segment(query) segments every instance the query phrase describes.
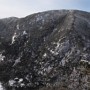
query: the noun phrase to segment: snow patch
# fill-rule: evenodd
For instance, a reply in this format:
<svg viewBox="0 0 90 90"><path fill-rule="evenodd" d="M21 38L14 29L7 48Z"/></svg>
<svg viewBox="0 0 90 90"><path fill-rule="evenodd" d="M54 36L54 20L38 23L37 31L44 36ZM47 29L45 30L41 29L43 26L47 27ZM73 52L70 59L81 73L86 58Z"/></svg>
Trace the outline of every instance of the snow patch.
<svg viewBox="0 0 90 90"><path fill-rule="evenodd" d="M63 59L62 58L61 65L64 66L65 66L66 61Z"/></svg>
<svg viewBox="0 0 90 90"><path fill-rule="evenodd" d="M53 50L50 50L50 52L54 55L58 55L59 53Z"/></svg>
<svg viewBox="0 0 90 90"><path fill-rule="evenodd" d="M19 30L19 24L15 27L17 27L17 30Z"/></svg>
<svg viewBox="0 0 90 90"><path fill-rule="evenodd" d="M16 32L15 32L12 38L12 45L15 41L15 38L17 38L17 36Z"/></svg>
<svg viewBox="0 0 90 90"><path fill-rule="evenodd" d="M0 81L0 90L4 90L3 86L2 85Z"/></svg>
<svg viewBox="0 0 90 90"><path fill-rule="evenodd" d="M37 22L43 19L43 17L42 16L38 16L36 19L36 23Z"/></svg>
<svg viewBox="0 0 90 90"><path fill-rule="evenodd" d="M50 73L50 71L51 71L53 67L49 66L43 69L44 73L45 76L45 73Z"/></svg>
<svg viewBox="0 0 90 90"><path fill-rule="evenodd" d="M9 80L9 85L12 86L14 85L16 81L12 80Z"/></svg>
<svg viewBox="0 0 90 90"><path fill-rule="evenodd" d="M4 57L1 53L0 56L0 61L3 61L5 57L5 55Z"/></svg>
<svg viewBox="0 0 90 90"><path fill-rule="evenodd" d="M57 43L56 49L54 50L58 50L58 49L60 45L60 43Z"/></svg>
<svg viewBox="0 0 90 90"><path fill-rule="evenodd" d="M21 77L18 82L20 83L24 81L23 80Z"/></svg>
<svg viewBox="0 0 90 90"><path fill-rule="evenodd" d="M82 60L79 62L82 62L90 64L90 62L86 60Z"/></svg>
<svg viewBox="0 0 90 90"><path fill-rule="evenodd" d="M44 53L43 57L46 57L47 55L47 53Z"/></svg>
<svg viewBox="0 0 90 90"><path fill-rule="evenodd" d="M28 33L25 31L23 31L23 35L26 35Z"/></svg>
<svg viewBox="0 0 90 90"><path fill-rule="evenodd" d="M19 58L15 60L15 62L13 66L17 65L20 61L20 58Z"/></svg>
<svg viewBox="0 0 90 90"><path fill-rule="evenodd" d="M23 83L21 83L20 86L23 87L26 85Z"/></svg>

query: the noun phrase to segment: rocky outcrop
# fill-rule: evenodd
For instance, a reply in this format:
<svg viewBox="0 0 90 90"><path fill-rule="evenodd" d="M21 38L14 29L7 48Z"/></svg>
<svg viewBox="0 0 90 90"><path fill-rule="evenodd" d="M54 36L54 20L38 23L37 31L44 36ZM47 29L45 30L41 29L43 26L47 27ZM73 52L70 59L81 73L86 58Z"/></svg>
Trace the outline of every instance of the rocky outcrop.
<svg viewBox="0 0 90 90"><path fill-rule="evenodd" d="M48 11L31 15L24 18L17 18L13 17L8 19L1 19L0 22L0 80L5 88L7 89L5 90L89 90L90 88L90 13L76 10L56 10L54 11Z"/></svg>

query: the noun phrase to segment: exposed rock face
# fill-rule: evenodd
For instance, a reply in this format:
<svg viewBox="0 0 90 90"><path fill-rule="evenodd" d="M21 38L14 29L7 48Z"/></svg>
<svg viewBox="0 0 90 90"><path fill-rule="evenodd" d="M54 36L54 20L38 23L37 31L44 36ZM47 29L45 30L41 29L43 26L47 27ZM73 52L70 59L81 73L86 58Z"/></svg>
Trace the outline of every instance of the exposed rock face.
<svg viewBox="0 0 90 90"><path fill-rule="evenodd" d="M61 11L55 10L57 11L50 11L34 14L20 19L16 18L2 19L0 21L0 80L6 88L6 90L38 90L86 90L90 90L90 13L81 11L73 10L59 10Z"/></svg>

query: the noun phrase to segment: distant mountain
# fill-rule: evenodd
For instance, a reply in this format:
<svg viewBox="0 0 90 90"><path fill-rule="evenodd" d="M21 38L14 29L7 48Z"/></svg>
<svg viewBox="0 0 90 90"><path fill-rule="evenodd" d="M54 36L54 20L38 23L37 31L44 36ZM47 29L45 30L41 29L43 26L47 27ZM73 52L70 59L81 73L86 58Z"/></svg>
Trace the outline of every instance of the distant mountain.
<svg viewBox="0 0 90 90"><path fill-rule="evenodd" d="M51 10L53 11L49 11L33 14L28 16L24 18L18 18L14 17L2 19L0 19L0 80L5 88L7 89L5 90L90 90L90 13L88 12L81 11L75 10Z"/></svg>

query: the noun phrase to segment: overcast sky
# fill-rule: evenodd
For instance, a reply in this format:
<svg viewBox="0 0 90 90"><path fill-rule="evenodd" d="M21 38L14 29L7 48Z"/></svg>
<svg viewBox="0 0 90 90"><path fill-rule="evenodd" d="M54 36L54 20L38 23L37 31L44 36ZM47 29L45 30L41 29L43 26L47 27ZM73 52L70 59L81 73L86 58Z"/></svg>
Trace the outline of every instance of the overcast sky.
<svg viewBox="0 0 90 90"><path fill-rule="evenodd" d="M0 0L0 18L10 17L12 16L19 17L23 17L31 14L34 13L40 12L48 10L52 10L67 9L77 9L81 10L88 11L90 12L90 0Z"/></svg>

